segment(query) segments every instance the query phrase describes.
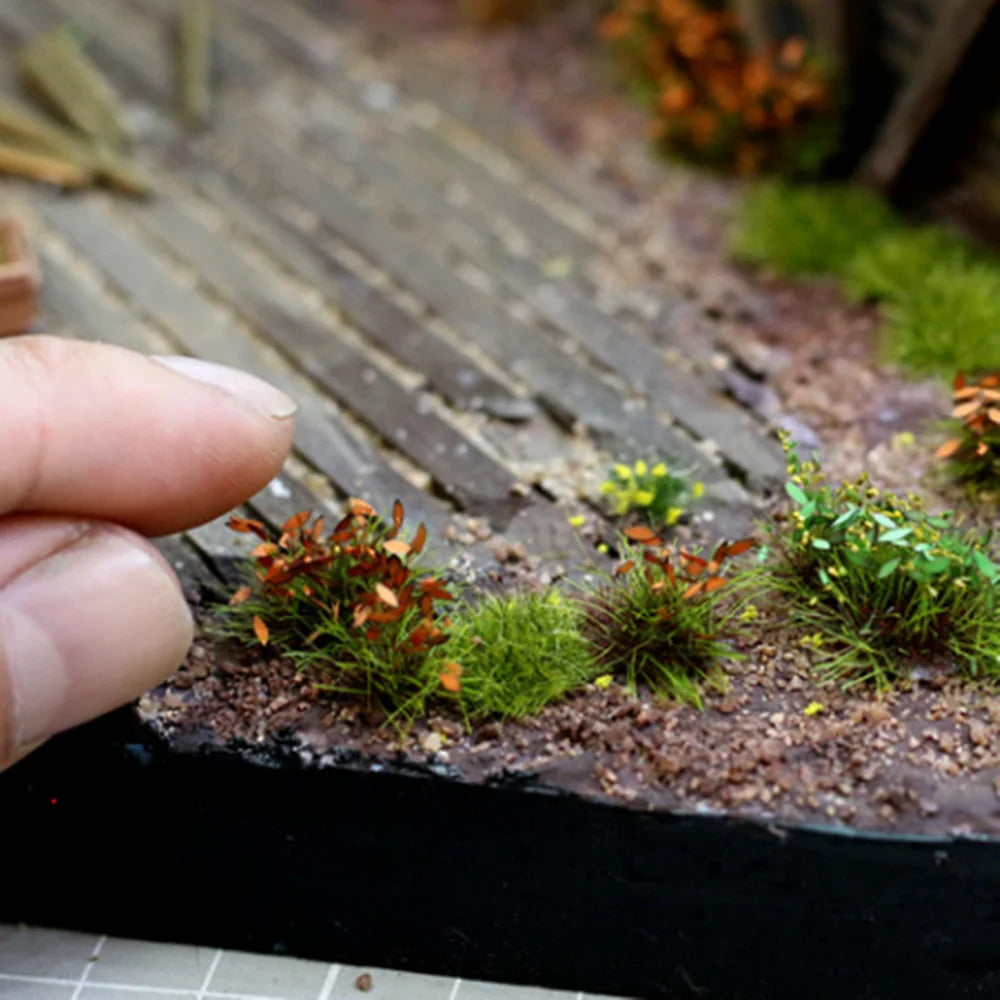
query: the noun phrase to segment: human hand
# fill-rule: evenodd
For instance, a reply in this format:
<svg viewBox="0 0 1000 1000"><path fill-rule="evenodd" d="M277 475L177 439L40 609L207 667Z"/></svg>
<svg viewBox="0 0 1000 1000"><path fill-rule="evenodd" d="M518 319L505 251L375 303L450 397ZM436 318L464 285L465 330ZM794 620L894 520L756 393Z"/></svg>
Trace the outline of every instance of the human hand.
<svg viewBox="0 0 1000 1000"><path fill-rule="evenodd" d="M152 359L114 346L27 335L0 342L0 770L54 734L122 704L163 680L182 661L192 637L192 618L172 569L143 535L167 535L213 518L256 492L278 472L292 444L294 403L277 389L243 372L187 358Z"/></svg>

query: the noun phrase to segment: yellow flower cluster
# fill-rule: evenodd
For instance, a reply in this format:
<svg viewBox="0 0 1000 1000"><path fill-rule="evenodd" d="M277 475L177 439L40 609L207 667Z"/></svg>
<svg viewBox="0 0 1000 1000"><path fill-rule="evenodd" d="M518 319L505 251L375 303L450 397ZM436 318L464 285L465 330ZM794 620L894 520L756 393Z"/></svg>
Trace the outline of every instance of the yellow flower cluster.
<svg viewBox="0 0 1000 1000"><path fill-rule="evenodd" d="M642 510L655 520L669 526L676 524L685 511L684 501L689 498L696 499L704 495L704 484L694 481L689 488L683 477L671 474L665 462L657 462L651 466L640 458L631 466L620 462L613 466L611 475L601 484L600 493L611 500L614 515L623 515L635 510Z"/></svg>

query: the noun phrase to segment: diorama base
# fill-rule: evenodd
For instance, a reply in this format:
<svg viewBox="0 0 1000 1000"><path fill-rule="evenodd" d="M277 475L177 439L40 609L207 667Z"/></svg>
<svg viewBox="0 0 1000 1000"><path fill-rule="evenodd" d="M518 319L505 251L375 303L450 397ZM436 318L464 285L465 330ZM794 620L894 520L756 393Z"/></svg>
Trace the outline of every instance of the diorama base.
<svg viewBox="0 0 1000 1000"><path fill-rule="evenodd" d="M7 866L0 895L0 920L361 963L454 976L644 998L746 1000L944 1000L1000 996L1000 844L994 840L903 837L753 823L714 816L641 811L561 794L524 778L482 786L401 762L344 759L326 767L304 763L292 745L266 751L168 745L148 733L132 710L123 710L56 739L0 777L1 850Z"/></svg>

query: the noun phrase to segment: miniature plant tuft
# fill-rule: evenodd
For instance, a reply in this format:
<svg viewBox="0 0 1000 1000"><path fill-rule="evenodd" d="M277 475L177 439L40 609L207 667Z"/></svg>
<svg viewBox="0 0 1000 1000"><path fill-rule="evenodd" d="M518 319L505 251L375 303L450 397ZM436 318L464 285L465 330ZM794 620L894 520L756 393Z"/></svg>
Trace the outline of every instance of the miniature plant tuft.
<svg viewBox="0 0 1000 1000"><path fill-rule="evenodd" d="M977 382L969 384L963 374L957 375L954 382L952 419L957 428L957 435L944 442L937 450L936 458L949 460L953 474L958 481L979 487L987 486L994 487L1000 484L1000 372L986 375Z"/></svg>
<svg viewBox="0 0 1000 1000"><path fill-rule="evenodd" d="M779 274L792 277L830 275L842 278L860 248L900 228L900 223L886 201L865 188L842 184L794 185L778 182L768 182L752 187L740 201L731 244L732 252L739 260L766 265Z"/></svg>
<svg viewBox="0 0 1000 1000"><path fill-rule="evenodd" d="M600 492L611 501L613 514L621 516L633 512L641 512L650 523L658 528L672 526L682 517L690 501L701 497L704 493L704 485L700 482L689 483L685 477L672 473L664 462L655 463L651 466L640 458L631 467L622 463L614 465L608 477L601 485Z"/></svg>
<svg viewBox="0 0 1000 1000"><path fill-rule="evenodd" d="M886 322L885 353L890 360L896 361L915 372L934 373L950 378L955 371L990 370L1000 368L1000 267L994 262L981 261L970 264L961 264L944 260L931 267L901 294L886 301L883 311Z"/></svg>
<svg viewBox="0 0 1000 1000"><path fill-rule="evenodd" d="M600 33L615 46L636 94L650 105L654 115L649 132L670 151L705 165L752 173L767 169L815 174L835 148L838 128L828 77L802 38L792 38L763 52L751 52L735 13L693 0L617 0L601 23Z"/></svg>
<svg viewBox="0 0 1000 1000"><path fill-rule="evenodd" d="M591 644L599 669L622 674L630 688L643 681L659 694L700 706L702 682L721 684L722 676L717 668L722 657L733 655L724 639L739 619L739 611L722 591L727 582L725 563L756 545L752 539L720 544L710 558L665 546L661 538L649 529L638 525L625 531L626 539L641 546L641 554L626 544L628 558L616 568L612 582L583 597L583 632Z"/></svg>
<svg viewBox="0 0 1000 1000"><path fill-rule="evenodd" d="M598 673L580 628L580 606L552 590L541 594L529 593L506 596L487 595L477 605L460 611L454 618L447 642L435 651L435 657L462 662L462 671L459 703L469 716L493 715L516 719L539 712L545 705L588 682Z"/></svg>
<svg viewBox="0 0 1000 1000"><path fill-rule="evenodd" d="M422 524L408 543L400 535L405 512L400 502L394 505L391 525L381 521L367 502L353 499L348 512L326 535L323 515L311 519L309 510L296 513L276 535L259 521L233 516L229 523L234 531L256 534L261 540L246 568L247 580L220 611L215 633L272 646L318 676L317 687L362 695L369 704L377 702L396 715L410 716L421 710L428 695L438 688L455 688L460 671L433 672L426 654L445 640L445 631L435 605L453 598L435 574L417 575L413 563L425 544L426 532Z"/></svg>
<svg viewBox="0 0 1000 1000"><path fill-rule="evenodd" d="M823 665L828 675L848 685L868 680L882 686L904 673L916 658L946 657L972 676L1000 675L1000 622L998 618L997 585L1000 569L988 556L988 537L960 533L947 513L932 517L923 510L918 496L901 498L870 485L867 476L831 488L815 461L801 462L786 438L789 476L785 489L792 503L788 523L772 523L768 537L778 556L772 572L775 585L790 599L799 622L820 635L820 645L831 650Z"/></svg>
<svg viewBox="0 0 1000 1000"><path fill-rule="evenodd" d="M888 231L874 239L861 241L841 269L845 294L854 301L897 301L906 296L908 290L920 283L931 269L938 267L961 269L974 263L978 255L971 243L956 232L940 226L905 227L901 223L898 228Z"/></svg>
<svg viewBox="0 0 1000 1000"><path fill-rule="evenodd" d="M1000 369L1000 267L995 256L957 232L940 227L908 227L892 210L888 203L869 190L848 185L797 186L770 182L750 190L740 203L730 249L738 259L767 266L777 273L791 277L828 276L839 279L847 296L857 301L875 301L881 305L883 357L916 372L951 377L955 371Z"/></svg>

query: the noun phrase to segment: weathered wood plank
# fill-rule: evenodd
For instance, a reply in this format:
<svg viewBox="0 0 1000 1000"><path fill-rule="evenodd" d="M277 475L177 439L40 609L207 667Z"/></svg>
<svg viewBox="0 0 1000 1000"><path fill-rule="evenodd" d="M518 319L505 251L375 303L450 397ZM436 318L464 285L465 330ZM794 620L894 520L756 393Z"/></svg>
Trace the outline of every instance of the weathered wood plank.
<svg viewBox="0 0 1000 1000"><path fill-rule="evenodd" d="M236 253L223 234L217 234L194 218L180 203L162 198L150 208L133 214L134 222L153 238L161 241L191 268L265 339L423 469L427 470L447 494L473 513L489 513L502 524L524 502L515 500L516 477L434 413L421 407L419 398L387 375L343 339L335 325L324 321L284 290L264 268Z"/></svg>
<svg viewBox="0 0 1000 1000"><path fill-rule="evenodd" d="M714 440L723 456L757 486L784 477L784 462L780 447L744 410L708 386L711 374L696 379L669 366L650 340L623 327L594 305L593 301L571 280L545 277L532 261L508 253L499 240L465 222L461 210L450 205L434 187L419 180L395 159L381 157L373 145L350 146L350 162L356 171L359 183L375 185L380 196L391 201L397 213L406 213L456 247L490 275L498 277L512 292L524 298L545 320L580 344L600 363L627 380L633 389L641 391L699 438Z"/></svg>
<svg viewBox="0 0 1000 1000"><path fill-rule="evenodd" d="M366 210L325 181L318 171L268 146L244 141L240 146L233 175L243 179L264 196L277 193L307 206L331 229L421 297L458 330L471 338L486 354L532 388L545 404L571 421L579 421L597 433L618 438L619 451L623 442L658 448L668 457L715 481L725 477L689 441L620 398L613 389L537 331L506 314L494 301L463 281L409 235Z"/></svg>
<svg viewBox="0 0 1000 1000"><path fill-rule="evenodd" d="M63 267L44 246L38 254L43 277L42 301L46 309L58 317L72 335L81 339L109 343L142 353L161 354L171 352L171 343L168 338L151 329L134 314L88 285L78 275Z"/></svg>
<svg viewBox="0 0 1000 1000"><path fill-rule="evenodd" d="M208 200L225 213L230 224L250 236L261 250L276 261L282 269L317 288L329 304L334 307L373 344L426 377L428 386L459 409L482 410L494 414L515 413L527 418L532 412L528 401L515 396L497 380L479 368L473 360L429 330L425 324L396 305L387 295L305 238L259 203L255 203L211 171L200 171L189 179Z"/></svg>
<svg viewBox="0 0 1000 1000"><path fill-rule="evenodd" d="M86 36L94 58L118 89L132 99L141 99L166 118L175 102L175 71L171 34L176 16L176 6L169 26L149 19L142 4L128 4L123 7L101 0L33 0L31 7L37 7L40 16L56 23L66 22L79 26Z"/></svg>
<svg viewBox="0 0 1000 1000"><path fill-rule="evenodd" d="M215 592L222 588L224 581L217 570L189 540L181 536L173 535L151 540L153 544L165 558L179 578L185 598L191 605L200 603L207 592Z"/></svg>
<svg viewBox="0 0 1000 1000"><path fill-rule="evenodd" d="M213 14L210 0L182 0L177 23L177 81L178 103L181 115L188 127L199 128L207 124L211 106L211 73Z"/></svg>
<svg viewBox="0 0 1000 1000"><path fill-rule="evenodd" d="M406 94L420 97L438 107L446 120L438 134L453 128L488 147L492 156L506 161L524 182L534 182L548 189L563 202L576 206L585 206L587 212L602 224L615 229L631 205L614 187L596 182L557 152L531 128L523 125L471 75L456 87L455 80L430 61L412 57L404 48L394 46L391 66L386 65L386 79L405 81ZM287 45L295 46L297 34L308 35L317 40L327 35L343 42L344 57L358 65L357 52L361 47L356 26L346 14L322 0L288 0L288 18L278 16L278 11L269 0L241 0L240 5L245 17L250 10L256 18L270 17L272 30L281 31L286 23Z"/></svg>
<svg viewBox="0 0 1000 1000"><path fill-rule="evenodd" d="M18 59L23 81L37 94L64 120L95 141L115 148L126 146L128 139L118 96L94 63L79 46L62 31L53 31L33 37L19 53Z"/></svg>
<svg viewBox="0 0 1000 1000"><path fill-rule="evenodd" d="M405 130L405 140L410 156L412 169L422 172L426 178L438 183L447 183L459 180L475 193L475 204L481 207L481 216L496 215L521 230L547 257L568 256L580 262L598 251L598 246L526 197L519 188L500 180L482 165L446 142L434 132L411 126ZM324 96L342 101L356 115L376 121L381 117L365 103L361 85L349 77L335 60L319 66L312 59L309 64L322 81ZM261 36L271 43L272 51L288 69L302 72L301 57L296 61L295 50L287 44L287 30L274 15L275 11L265 11L243 4L240 9L240 19L253 27L255 36ZM235 25L221 44L233 49L240 45L260 45L258 38L250 38ZM393 115L393 125L398 128L401 117Z"/></svg>
<svg viewBox="0 0 1000 1000"><path fill-rule="evenodd" d="M530 234L538 245L526 249L537 265L547 264L554 252L552 243L538 242L539 219L578 240L585 238L548 213L544 203L523 196L521 186L507 178L500 180L469 156L467 140L460 150L428 126L419 125L402 111L414 95L409 91L396 97L389 111L373 111L367 104L365 79L354 74L347 46L336 45L328 23L301 16L293 4L281 8L281 16L272 8L245 0L238 5L242 14L277 51L290 74L306 63L323 83L322 98L311 101L305 133L330 146L341 158L357 163L364 174L373 170L372 157L376 151L396 168L396 180L377 184L383 193L395 193L399 202L407 190L407 209L426 209L428 184L441 193L460 183L470 194L464 202L444 197L434 231L449 239L456 219L464 220L479 234L495 231L501 222L504 234L512 229L510 218L499 215L469 177L470 170L520 200L522 219L532 220ZM695 434L716 437L725 451L724 437L708 428L720 426L714 415L723 398L721 385L709 369L699 379L709 391L701 406L686 403L682 408L699 420L707 413L705 426ZM746 453L746 437L757 440L757 450L770 447L760 436L753 414L738 409L737 424L727 458ZM250 40L234 27L229 43L260 53L259 39ZM770 442L771 457L747 461L764 471L762 478L774 473L776 449ZM652 297L662 302L664 313L670 313L675 302L659 288L649 290ZM594 315L604 314L592 301L593 289L581 287L579 294ZM588 240L585 256L591 256L599 246ZM582 269L576 266L573 285L581 284ZM623 203L614 212L616 223L625 212ZM510 275L493 270L486 269L507 281ZM720 334L720 346L731 347ZM684 384L674 379L674 392ZM431 148L438 150L428 158L426 151ZM705 353L711 353L711 345L706 343ZM604 185L594 192L607 192ZM611 316L602 322L615 322Z"/></svg>
<svg viewBox="0 0 1000 1000"><path fill-rule="evenodd" d="M81 282L78 276L59 265L44 249L40 255L45 279L43 303L45 313L66 324L66 331L84 338L104 341L146 353L161 353L172 349L163 337L124 307ZM237 562L247 556L247 537L229 531L223 517L184 533L187 545L177 549L182 536L169 536L162 549L179 557L186 552L189 562L192 550L198 557L190 575L182 577L189 599L198 598L201 587L223 580L230 586L237 580ZM340 502L328 503L288 471L284 470L247 502L240 512L259 517L276 528L294 512L305 509L343 514L343 506ZM443 565L454 556L443 540L445 520L439 519L427 525L432 530L426 556L431 563ZM482 546L476 545L462 550L469 566L486 566L490 561L490 555ZM408 507L408 522L412 530L421 518L421 508ZM547 554L549 561L560 553Z"/></svg>
<svg viewBox="0 0 1000 1000"><path fill-rule="evenodd" d="M640 438L658 442L656 450L660 452L663 434L672 435L671 430L655 418L637 400L622 401L618 396L619 391L600 377L577 357L571 357L550 340L552 334L533 329L529 325L512 321L516 337L509 331L498 334L493 327L497 324L507 327L509 318L490 296L484 296L448 272L447 257L435 261L444 267L444 274L439 270L429 275L425 269L419 279L427 289L429 277L438 283L432 302L409 279L407 273L397 273L391 268L385 268L397 276L401 283L414 291L430 305L459 333L466 332L461 324L466 323L477 329L477 336L493 341L494 353L487 352L495 364L506 367L509 359L518 358L523 370L535 360L541 361L537 369L526 382L538 394L538 385L547 385L546 404L553 410L562 414L567 421L580 420L590 424L624 458L626 448L642 447L642 452L650 453L652 446L641 445ZM293 203L307 211L315 211L316 207L312 199L298 197L295 193L286 191L274 214L287 235L294 232L294 237L312 260L317 257L322 261L324 254L316 253L309 243L314 238L308 226L300 226L291 211ZM261 198L273 179L266 176L270 170L264 170L264 183L257 183L261 176L255 173L249 179L241 178L233 189L241 193L237 197L246 197L251 204L254 197ZM633 362L615 360L613 351L606 350L612 343L613 334L597 325L589 335L594 337L594 345L604 345L607 360L614 361L617 367L606 365L621 375ZM119 45L119 38L112 38L115 48L126 50L131 73L142 60L135 54L142 50L133 46L133 38L139 36L130 27L126 46ZM560 328L559 315L566 315L565 307L557 301L548 303L542 298L534 301L537 312L550 308L548 315L553 327ZM529 301L535 289L528 284L535 278L531 272L524 272L520 278L526 283L519 293L509 273L503 276L507 289L520 295ZM426 214L421 238L424 244L411 238L403 256L412 261L419 259L419 251L427 252L426 239ZM524 358L522 354L538 340L545 340L538 352L540 359ZM578 291L571 285L559 289L559 299L565 299ZM563 392L564 373L572 372L576 383ZM110 11L119 13L129 6L112 0L107 6ZM461 245L451 233L450 216L447 241L453 248L461 250ZM368 253L350 238L348 242L379 265L384 262ZM442 177L443 171L436 174L421 174L421 184L428 185L432 183L432 177ZM390 219L384 234L395 234L403 231ZM214 175L224 192L229 190L228 181L220 174ZM506 194L517 193L517 185L504 180ZM462 300L453 300L449 297L456 288L461 292ZM261 249L280 264L278 255L269 253L261 242ZM488 243L487 250L491 253L499 249L495 243ZM334 38L334 32L327 27L324 34L328 38ZM142 31L142 36L152 38L147 25ZM371 325L377 328L386 327L376 319ZM690 449L692 444L680 435L684 446ZM266 114L280 113L276 104ZM629 379L634 388L643 388L636 380ZM447 303L448 313L441 312L441 302ZM155 3L157 10L165 10L167 5ZM177 177L180 184L190 183L189 179ZM236 4L231 8L238 13L243 4ZM482 341L472 337L473 341L482 349ZM355 364L352 377L356 379L358 370ZM589 297L583 296L583 302L590 306ZM464 255L472 259L472 253L463 250ZM703 461L699 453L694 452L697 461ZM321 231L318 242L323 242L325 236ZM597 318L606 322L606 317L599 313ZM88 0L84 0L84 7L93 6ZM378 346L384 347L391 337L387 335L387 340ZM564 319L563 328L573 320ZM401 148L405 148L405 139L400 139ZM268 62L264 68L273 67L274 62ZM591 356L599 358L599 354L591 350ZM363 294L357 301L365 303ZM284 266L293 273L296 268ZM465 299L472 298L471 307ZM336 229L339 238L344 234ZM208 146L214 144L210 136ZM378 341L373 335L367 339ZM65 5L69 0L58 0ZM356 280L358 276L352 273L351 277ZM182 152L180 159L187 159ZM141 17L150 18L144 12ZM299 262L304 256L299 254ZM720 470L711 470L718 474Z"/></svg>
<svg viewBox="0 0 1000 1000"><path fill-rule="evenodd" d="M474 204L473 207L467 210L452 208L450 213L443 215L443 218L449 219L454 215L464 211L475 211ZM694 407L690 406L685 407L687 412L693 413L697 412ZM750 464L756 465L754 466L760 465L762 468L766 466L766 459L764 462L760 463L755 462ZM742 452L742 449L738 448L735 443L730 451L737 451ZM483 394L477 391L474 391L473 398L483 395ZM533 206L531 210L538 214L538 206ZM708 412L711 413L714 411L714 405L708 407ZM707 434L709 431L704 430L695 432L698 433ZM461 162L465 158L459 155L458 158L458 162ZM438 368L443 373L447 372L447 368ZM324 30L329 34L329 29L324 26ZM479 217L478 221L482 219L482 213L479 213ZM227 46L230 51L233 47L231 44ZM506 407L502 407L498 409L510 409ZM461 374L464 376L468 373L462 372ZM321 39L318 44L322 44L322 39ZM243 7L241 3L240 7L241 11ZM381 346L385 347L384 342ZM293 69L289 66L289 70ZM490 397L484 397L488 399Z"/></svg>
<svg viewBox="0 0 1000 1000"><path fill-rule="evenodd" d="M40 252L40 262L43 272L43 300L46 310L65 324L65 331L78 338L108 343L143 353L163 353L170 350L170 343L123 307L82 282L79 277L60 265L46 250ZM312 491L284 471L248 502L248 506L273 524L280 524L294 511L305 508L323 507L323 503ZM224 556L229 560L246 554L237 543L239 536L231 534L229 548L223 545L227 536L220 530L213 530L210 536L196 527L187 533L195 547L208 559Z"/></svg>
<svg viewBox="0 0 1000 1000"><path fill-rule="evenodd" d="M471 561L470 565L486 565L489 561L488 553L480 545L465 548L463 557L466 562ZM430 548L430 557L442 562L451 558L455 554L442 548L438 543L434 531L440 531L440 526L432 525L432 542ZM493 400L499 410L509 411L513 408L504 405L505 400L519 404L519 410L524 411L523 400L519 401L505 395L498 397L493 393ZM543 560L543 566L552 565L554 560L562 557L557 553L551 555L540 550L539 555ZM134 73L136 66L142 67L142 60L130 57L125 68L128 73ZM549 520L552 526L559 527L556 523L551 521L552 516L547 504L543 504L541 514L542 520ZM113 60L120 58L116 52L113 56ZM538 516L537 512L533 516L536 521ZM307 244L309 240L303 240L303 244ZM152 87L149 92L156 92ZM330 264L335 263L331 257ZM538 505L533 503L532 509ZM141 68L138 73L143 74ZM412 504L410 509L412 514Z"/></svg>
<svg viewBox="0 0 1000 1000"><path fill-rule="evenodd" d="M275 384L300 404L296 420L296 445L311 463L329 477L345 494L360 495L384 511L398 498L431 528L443 528L448 518L447 508L410 483L374 449L331 413L331 404L318 394L303 376L276 365L274 357L235 324L224 319L201 296L179 282L158 257L139 240L128 235L116 220L101 212L93 201L41 200L38 208L47 222L73 244L145 315L162 327L189 353L247 370Z"/></svg>

